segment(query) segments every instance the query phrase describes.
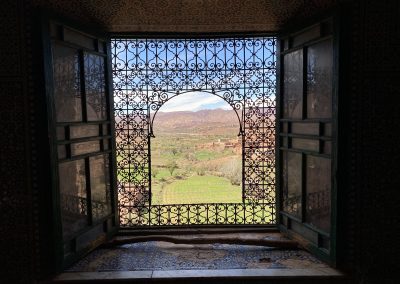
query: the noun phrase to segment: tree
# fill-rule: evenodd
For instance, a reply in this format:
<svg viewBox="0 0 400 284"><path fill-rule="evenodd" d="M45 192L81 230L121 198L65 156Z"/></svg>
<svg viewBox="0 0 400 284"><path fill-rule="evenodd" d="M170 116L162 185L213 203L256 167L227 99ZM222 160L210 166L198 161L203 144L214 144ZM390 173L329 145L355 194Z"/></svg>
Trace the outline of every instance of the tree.
<svg viewBox="0 0 400 284"><path fill-rule="evenodd" d="M185 158L190 161L192 162L196 162L197 160L196 156L192 153L190 152L189 152L185 154Z"/></svg>
<svg viewBox="0 0 400 284"><path fill-rule="evenodd" d="M173 175L173 173L178 167L177 163L174 161L170 161L172 162L169 162L166 166L168 170L169 171L171 176Z"/></svg>
<svg viewBox="0 0 400 284"><path fill-rule="evenodd" d="M226 178L228 178L232 185L240 185L241 183L242 177L241 166L241 162L236 160L230 160L229 162L225 163L221 169L221 171Z"/></svg>
<svg viewBox="0 0 400 284"><path fill-rule="evenodd" d="M172 150L171 151L174 156L178 153L178 150L176 148L172 148Z"/></svg>
<svg viewBox="0 0 400 284"><path fill-rule="evenodd" d="M200 176L204 176L206 172L205 168L202 166L200 166L196 168L196 173Z"/></svg>

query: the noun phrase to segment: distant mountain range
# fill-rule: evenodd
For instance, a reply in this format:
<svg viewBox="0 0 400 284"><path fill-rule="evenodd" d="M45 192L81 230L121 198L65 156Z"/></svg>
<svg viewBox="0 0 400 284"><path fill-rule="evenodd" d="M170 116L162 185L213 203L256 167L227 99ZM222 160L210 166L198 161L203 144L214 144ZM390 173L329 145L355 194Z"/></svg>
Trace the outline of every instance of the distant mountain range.
<svg viewBox="0 0 400 284"><path fill-rule="evenodd" d="M153 125L155 134L160 133L202 133L206 132L210 134L229 134L231 133L236 135L239 131L239 121L236 114L233 110L214 109L210 110L188 111L164 112L157 112Z"/></svg>

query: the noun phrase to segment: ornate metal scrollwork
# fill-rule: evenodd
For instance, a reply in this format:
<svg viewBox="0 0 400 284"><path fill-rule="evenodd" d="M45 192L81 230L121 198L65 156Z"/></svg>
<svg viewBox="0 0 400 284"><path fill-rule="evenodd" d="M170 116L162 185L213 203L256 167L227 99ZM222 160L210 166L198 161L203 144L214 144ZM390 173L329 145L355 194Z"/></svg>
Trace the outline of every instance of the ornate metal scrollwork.
<svg viewBox="0 0 400 284"><path fill-rule="evenodd" d="M152 134L152 116L149 112L157 112L163 104L172 98L184 93L198 91L211 93L224 99L235 111L240 123L239 133L242 137L243 145L242 157L243 163L243 205L205 204L200 206L209 213L210 208L226 207L227 212L234 214L231 220L222 222L218 218L206 221L207 224L273 224L276 220L274 210L268 212L268 218L254 218L253 222L234 213L241 206L245 208L274 208L275 204L275 46L275 38L271 37L243 38L175 39L113 39L112 44L116 129L119 206L122 226L153 225L173 225L164 217L172 214L185 215L182 210L195 210L195 205L151 205L150 182L149 172L150 166L150 141ZM176 221L178 225L203 224L202 218L192 218L190 213L187 219Z"/></svg>

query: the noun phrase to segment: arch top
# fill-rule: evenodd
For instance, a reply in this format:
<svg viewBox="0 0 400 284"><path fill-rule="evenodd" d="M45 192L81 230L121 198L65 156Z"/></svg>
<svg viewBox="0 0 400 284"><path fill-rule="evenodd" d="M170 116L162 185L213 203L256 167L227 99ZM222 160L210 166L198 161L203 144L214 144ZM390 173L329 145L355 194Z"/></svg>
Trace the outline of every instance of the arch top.
<svg viewBox="0 0 400 284"><path fill-rule="evenodd" d="M172 92L166 92L162 91L158 92L153 92L153 94L149 96L151 99L148 104L150 112L148 116L149 124L149 133L150 137L155 137L154 132L153 124L156 116L159 110L168 102L172 99L179 96L194 93L192 94L201 95L195 93L203 93L213 95L221 99L224 105L229 105L230 109L234 111L239 123L239 127L238 136L241 136L243 133L243 98L237 94L240 92L233 90L217 90L219 91L211 90L193 89L191 90L180 91ZM186 104L192 104L192 107L196 105L193 100Z"/></svg>

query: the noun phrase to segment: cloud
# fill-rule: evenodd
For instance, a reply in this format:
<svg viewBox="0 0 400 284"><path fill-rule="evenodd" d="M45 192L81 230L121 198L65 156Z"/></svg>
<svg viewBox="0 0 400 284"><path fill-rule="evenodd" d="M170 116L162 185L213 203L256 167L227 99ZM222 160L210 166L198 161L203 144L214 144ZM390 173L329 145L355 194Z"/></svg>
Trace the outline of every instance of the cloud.
<svg viewBox="0 0 400 284"><path fill-rule="evenodd" d="M232 110L232 107L225 101L221 98L215 95L209 93L203 92L191 92L187 93L181 94L170 99L170 100L163 104L159 111L164 112L187 111L197 111L205 109L217 109ZM121 102L126 100L126 98L121 98L120 96L130 95L130 92L126 90L121 90L122 94L118 95L114 95L114 103L117 104ZM142 99L138 98L134 100L131 96L129 99L136 102Z"/></svg>
<svg viewBox="0 0 400 284"><path fill-rule="evenodd" d="M171 99L162 106L159 111L164 112L187 111L197 111L203 109L219 109L217 108L228 110L232 109L230 105L218 96L212 94L200 92L189 92L191 93L182 94L175 97Z"/></svg>

